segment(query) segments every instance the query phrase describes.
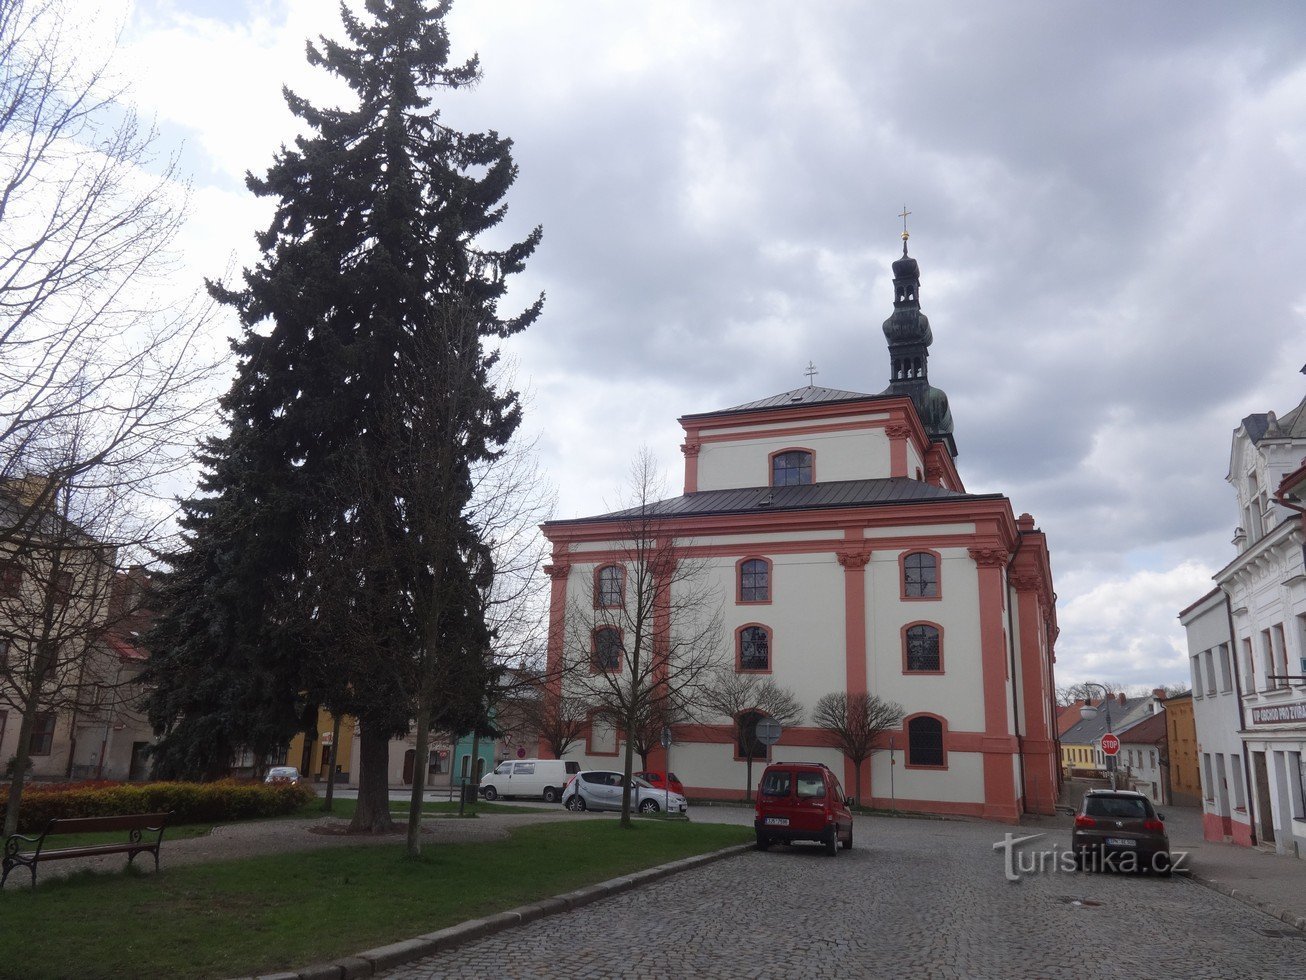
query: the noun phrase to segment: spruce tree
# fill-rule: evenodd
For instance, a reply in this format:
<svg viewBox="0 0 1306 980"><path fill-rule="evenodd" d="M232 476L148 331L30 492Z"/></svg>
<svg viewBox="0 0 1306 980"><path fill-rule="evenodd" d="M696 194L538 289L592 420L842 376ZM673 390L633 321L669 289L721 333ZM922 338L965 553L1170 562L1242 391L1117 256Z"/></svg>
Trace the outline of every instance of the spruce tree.
<svg viewBox="0 0 1306 980"><path fill-rule="evenodd" d="M479 600L494 569L469 511L475 490L474 468L499 454L521 421L517 395L494 385L495 342L525 329L539 314L543 297L510 319L497 312L510 275L520 271L540 239L540 229L502 250L483 248L478 239L504 219L503 198L516 177L510 141L494 133L461 133L443 124L429 93L468 87L480 77L477 59L451 66L445 2L368 0L361 18L341 6L346 41L309 44L308 59L348 83L357 104L322 109L287 91L287 103L309 132L278 153L266 176L246 178L252 192L277 204L271 226L257 237L263 256L238 289L212 284L213 296L237 310L242 326L237 377L223 403L231 434L209 446L204 497L187 506L187 554L178 557L156 636L173 639L172 655L183 661L218 652L216 672L265 662L262 702L285 725L305 694L361 720L361 780L355 829L388 830L387 742L417 721L420 749L444 702L463 703L484 683L489 637ZM184 691L160 689L155 706L182 703ZM225 618L226 600L236 599L236 621ZM419 750L417 777L426 770Z"/></svg>

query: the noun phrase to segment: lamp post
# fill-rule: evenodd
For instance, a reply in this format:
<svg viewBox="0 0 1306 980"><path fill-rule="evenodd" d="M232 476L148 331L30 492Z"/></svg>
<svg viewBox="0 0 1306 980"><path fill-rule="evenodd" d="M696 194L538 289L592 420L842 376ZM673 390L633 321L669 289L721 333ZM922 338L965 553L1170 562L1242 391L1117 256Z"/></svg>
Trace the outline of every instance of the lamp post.
<svg viewBox="0 0 1306 980"><path fill-rule="evenodd" d="M1100 688L1103 693L1102 703L1105 714L1106 734L1112 734L1111 722L1109 709L1110 693L1104 685L1085 681L1082 686L1088 688ZM1097 717L1098 711L1091 704L1091 697L1081 709L1081 717L1085 720L1091 720ZM1117 788L1116 783L1116 771L1113 757L1108 771L1112 791Z"/></svg>

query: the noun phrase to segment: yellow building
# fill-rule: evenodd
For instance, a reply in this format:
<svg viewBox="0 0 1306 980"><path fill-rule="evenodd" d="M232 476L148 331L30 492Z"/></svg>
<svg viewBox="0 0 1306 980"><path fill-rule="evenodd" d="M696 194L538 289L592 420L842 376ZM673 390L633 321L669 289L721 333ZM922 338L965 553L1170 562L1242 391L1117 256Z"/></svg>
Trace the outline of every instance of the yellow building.
<svg viewBox="0 0 1306 980"><path fill-rule="evenodd" d="M326 782L332 765L333 734L335 726L335 717L326 709L319 709L316 738L312 744L310 757L306 767L303 758L305 734L301 732L292 739L286 757L286 764L300 768L304 776L311 781ZM339 745L335 747L336 779L338 783L348 783L351 779L351 759L355 721L351 716L341 716L339 727Z"/></svg>
<svg viewBox="0 0 1306 980"><path fill-rule="evenodd" d="M1201 798L1201 792L1193 702L1191 691L1165 701L1167 721L1170 770L1170 787L1173 800L1178 803L1198 803Z"/></svg>

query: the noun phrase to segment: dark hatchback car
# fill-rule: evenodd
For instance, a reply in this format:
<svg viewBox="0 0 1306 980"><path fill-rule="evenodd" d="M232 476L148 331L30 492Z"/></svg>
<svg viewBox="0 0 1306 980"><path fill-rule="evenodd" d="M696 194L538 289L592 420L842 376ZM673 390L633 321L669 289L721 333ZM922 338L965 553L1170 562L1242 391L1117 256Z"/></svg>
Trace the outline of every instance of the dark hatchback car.
<svg viewBox="0 0 1306 980"><path fill-rule="evenodd" d="M796 841L815 841L824 844L828 854L835 855L839 847L851 850L853 843L853 816L850 810L851 800L845 798L838 780L830 769L821 763L786 762L769 764L761 778L755 806L755 830L758 849L764 850L774 843L790 843Z"/></svg>
<svg viewBox="0 0 1306 980"><path fill-rule="evenodd" d="M1154 809L1150 800L1141 793L1123 790L1088 790L1074 819L1071 846L1077 868L1100 866L1104 869L1151 871L1168 876L1171 870L1169 843L1163 815Z"/></svg>

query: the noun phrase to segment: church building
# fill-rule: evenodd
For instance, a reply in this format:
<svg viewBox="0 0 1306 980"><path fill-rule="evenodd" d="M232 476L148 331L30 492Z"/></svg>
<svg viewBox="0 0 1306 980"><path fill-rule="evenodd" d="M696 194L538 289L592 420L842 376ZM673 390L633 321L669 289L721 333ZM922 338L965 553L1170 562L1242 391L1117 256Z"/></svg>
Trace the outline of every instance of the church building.
<svg viewBox="0 0 1306 980"><path fill-rule="evenodd" d="M811 385L727 408L683 416L684 494L649 504L662 537L704 566L721 601L720 660L739 674L760 673L798 698L804 719L785 727L769 758L825 762L851 793L858 774L810 718L817 699L830 692L870 693L903 706L901 727L882 735L860 775L863 805L1014 821L1024 812L1051 814L1060 789L1054 697L1055 598L1046 539L1029 514L1016 515L1007 496L967 493L956 466L957 449L947 396L928 379L931 326L920 305L918 262L908 255L905 232L902 257L893 263L894 309L883 325L889 356L889 385L877 394ZM549 661L555 670L564 666L580 616L628 600L629 542L622 540L630 511L550 523L541 528L552 547ZM744 798L747 761L737 718L721 716L672 725L671 765L692 798ZM586 768L619 768L623 733L596 720L566 755ZM614 628L594 628L591 671L622 669L605 649L624 640ZM675 631L670 603L653 626L665 636ZM665 760L658 748L649 763L659 769ZM753 760L754 783L766 762Z"/></svg>

